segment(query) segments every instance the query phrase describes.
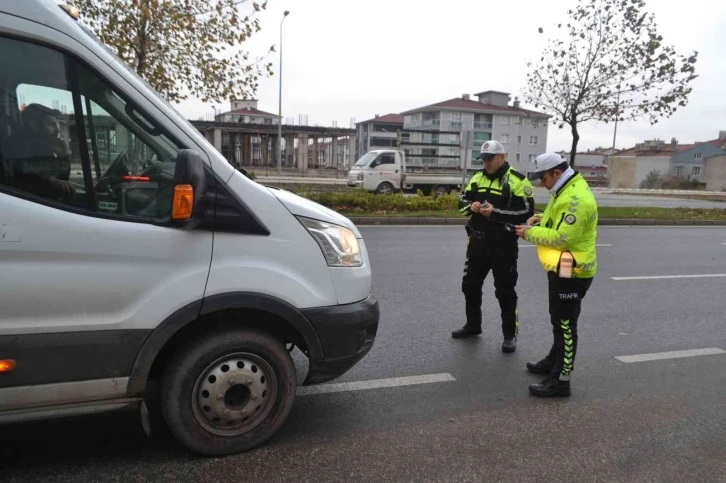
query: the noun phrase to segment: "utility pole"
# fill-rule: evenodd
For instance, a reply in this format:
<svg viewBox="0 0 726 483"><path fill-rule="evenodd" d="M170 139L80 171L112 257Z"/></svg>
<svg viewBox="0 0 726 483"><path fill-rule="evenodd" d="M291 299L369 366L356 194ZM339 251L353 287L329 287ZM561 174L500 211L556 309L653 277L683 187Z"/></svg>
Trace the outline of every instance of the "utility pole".
<svg viewBox="0 0 726 483"><path fill-rule="evenodd" d="M278 141L277 164L277 175L281 177L282 159L282 128L281 130L282 122L282 113L281 109L282 99L282 26L285 19L290 13L287 9L284 13L280 26L280 50L279 73L279 105L278 128Z"/></svg>
<svg viewBox="0 0 726 483"><path fill-rule="evenodd" d="M617 130L618 118L618 111L619 105L620 91L618 91L617 99L616 104L616 118L614 128L613 143L610 158L608 165L608 174L609 172L608 180L608 184L612 189L612 168L613 168L612 164L614 156L615 151Z"/></svg>

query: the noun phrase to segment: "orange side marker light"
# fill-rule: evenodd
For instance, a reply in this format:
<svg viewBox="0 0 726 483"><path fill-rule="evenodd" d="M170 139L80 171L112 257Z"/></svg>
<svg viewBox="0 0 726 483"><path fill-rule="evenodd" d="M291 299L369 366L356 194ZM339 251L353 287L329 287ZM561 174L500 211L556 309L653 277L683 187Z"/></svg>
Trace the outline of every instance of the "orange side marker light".
<svg viewBox="0 0 726 483"><path fill-rule="evenodd" d="M190 185L176 185L174 191L172 210L172 220L186 220L191 219L193 203L193 187Z"/></svg>
<svg viewBox="0 0 726 483"><path fill-rule="evenodd" d="M0 373L9 372L10 372L14 371L16 367L16 362L13 360L8 360L0 360Z"/></svg>

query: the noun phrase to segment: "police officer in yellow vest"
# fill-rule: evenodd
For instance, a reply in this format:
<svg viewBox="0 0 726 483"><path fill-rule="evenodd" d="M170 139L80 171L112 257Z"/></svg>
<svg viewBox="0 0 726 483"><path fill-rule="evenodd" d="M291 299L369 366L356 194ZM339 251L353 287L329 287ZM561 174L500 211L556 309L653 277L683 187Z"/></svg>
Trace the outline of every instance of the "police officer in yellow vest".
<svg viewBox="0 0 726 483"><path fill-rule="evenodd" d="M468 243L462 289L465 296L466 312L466 325L452 333L453 338L469 337L481 334L482 316L481 308L483 283L489 272L493 272L495 292L501 311L503 339L502 352L515 352L518 332L517 294L515 288L517 281L518 238L514 230L515 225L523 223L534 214L533 188L528 179L522 174L511 168L505 159L505 151L500 142L492 141L483 143L479 157L483 162L484 169L474 174L462 194L459 205L462 213L471 216L467 225Z"/></svg>
<svg viewBox="0 0 726 483"><path fill-rule="evenodd" d="M546 153L535 158L535 172L541 180L543 186L551 191L551 198L543 214L529 219L526 225L516 226L517 235L536 245L538 257L547 274L549 283L549 311L553 328L554 342L548 355L537 363L527 363L526 367L531 373L547 375L545 380L529 387L530 394L541 397L566 396L571 395L570 380L574 365L578 340L577 327L582 302L597 271L596 242L598 218L597 204L588 184L580 174L569 167L567 162L557 153Z"/></svg>

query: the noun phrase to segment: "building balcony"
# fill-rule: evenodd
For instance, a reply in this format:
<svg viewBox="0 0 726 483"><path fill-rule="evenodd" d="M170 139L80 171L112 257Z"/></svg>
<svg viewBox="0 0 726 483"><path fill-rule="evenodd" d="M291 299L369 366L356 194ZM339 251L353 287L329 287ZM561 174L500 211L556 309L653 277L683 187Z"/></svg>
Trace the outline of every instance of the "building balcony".
<svg viewBox="0 0 726 483"><path fill-rule="evenodd" d="M493 126L493 122L474 122L474 130L492 130Z"/></svg>

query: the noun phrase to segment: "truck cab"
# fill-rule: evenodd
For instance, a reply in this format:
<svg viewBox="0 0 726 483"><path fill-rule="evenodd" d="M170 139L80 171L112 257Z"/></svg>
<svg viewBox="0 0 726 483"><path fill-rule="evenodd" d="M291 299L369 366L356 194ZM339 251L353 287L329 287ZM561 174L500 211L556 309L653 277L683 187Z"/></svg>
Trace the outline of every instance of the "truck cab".
<svg viewBox="0 0 726 483"><path fill-rule="evenodd" d="M230 164L193 126L92 34L75 7L50 0L0 1L0 161L0 424L130 409L138 410L147 433L164 426L186 448L202 455L226 455L263 445L283 425L294 403L297 387L296 369L290 353L296 347L307 357L308 369L303 385L318 384L338 378L361 360L372 348L379 324L379 304L371 294L371 265L363 235L348 218L289 192L260 185Z"/></svg>

